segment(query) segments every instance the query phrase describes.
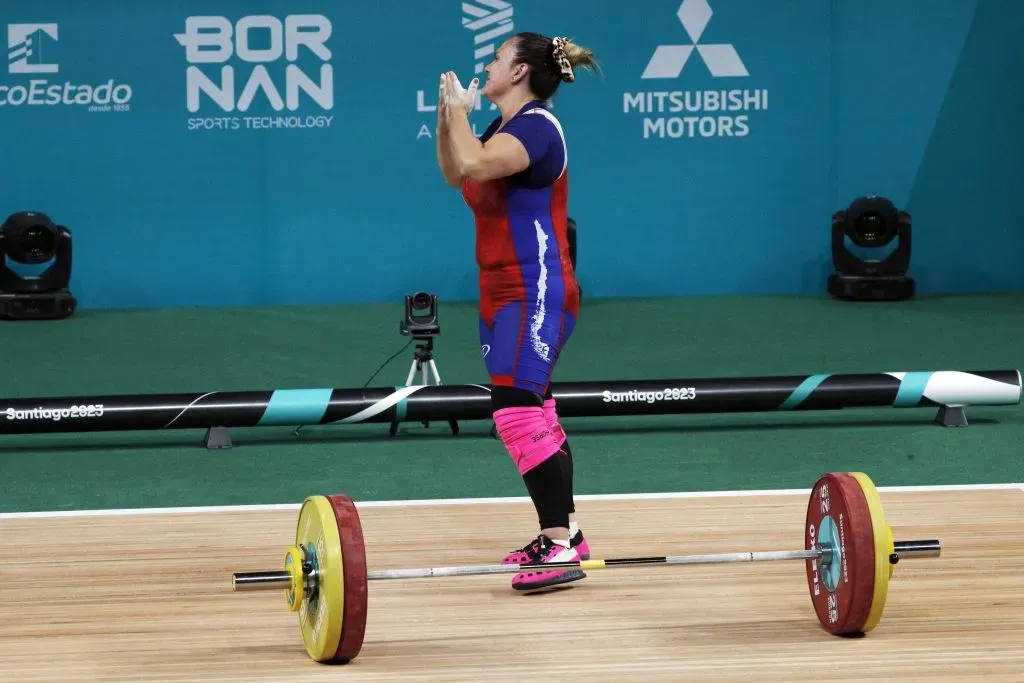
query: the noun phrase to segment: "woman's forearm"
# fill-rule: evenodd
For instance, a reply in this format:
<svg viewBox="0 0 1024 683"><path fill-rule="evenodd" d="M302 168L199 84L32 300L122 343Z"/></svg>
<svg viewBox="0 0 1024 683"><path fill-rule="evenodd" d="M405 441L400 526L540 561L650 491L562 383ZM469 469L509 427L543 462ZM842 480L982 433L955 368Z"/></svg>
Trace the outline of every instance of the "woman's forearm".
<svg viewBox="0 0 1024 683"><path fill-rule="evenodd" d="M461 187L461 175L456 162L452 153L449 137L449 132L438 130L436 137L437 141L437 154L438 164L445 180L447 184L453 187Z"/></svg>
<svg viewBox="0 0 1024 683"><path fill-rule="evenodd" d="M483 147L478 138L474 135L469 123L467 113L459 108L454 108L450 119L448 134L452 157L460 176L466 176L470 170L477 164Z"/></svg>

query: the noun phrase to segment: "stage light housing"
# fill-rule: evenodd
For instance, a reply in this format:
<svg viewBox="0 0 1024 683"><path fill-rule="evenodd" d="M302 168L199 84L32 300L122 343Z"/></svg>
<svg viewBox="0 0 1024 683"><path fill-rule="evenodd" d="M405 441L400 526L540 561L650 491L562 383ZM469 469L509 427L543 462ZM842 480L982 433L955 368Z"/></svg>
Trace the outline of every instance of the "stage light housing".
<svg viewBox="0 0 1024 683"><path fill-rule="evenodd" d="M405 315L400 324L400 333L421 340L430 339L440 334L437 309L437 295L423 291L419 291L405 297Z"/></svg>
<svg viewBox="0 0 1024 683"><path fill-rule="evenodd" d="M74 312L77 302L68 290L71 275L72 255L72 240L70 231L64 226L55 224L45 213L26 211L11 214L0 228L0 319L53 319L67 317ZM53 261L37 275L21 275L10 267L9 261L29 266L38 266Z"/></svg>
<svg viewBox="0 0 1024 683"><path fill-rule="evenodd" d="M835 272L828 278L828 291L831 296L845 300L901 300L911 298L915 290L914 280L907 275L910 264L912 219L909 213L898 209L890 199L873 195L859 197L853 200L847 209L838 211L832 216L832 255ZM847 239L860 250L873 250L882 252L896 240L896 246L878 258L863 258L856 255L847 244Z"/></svg>

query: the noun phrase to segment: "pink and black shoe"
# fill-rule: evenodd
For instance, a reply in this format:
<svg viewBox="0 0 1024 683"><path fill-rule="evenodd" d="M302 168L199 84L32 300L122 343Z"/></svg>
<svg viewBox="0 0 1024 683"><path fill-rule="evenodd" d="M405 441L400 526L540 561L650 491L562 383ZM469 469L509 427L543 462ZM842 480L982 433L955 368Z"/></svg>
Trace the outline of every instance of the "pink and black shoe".
<svg viewBox="0 0 1024 683"><path fill-rule="evenodd" d="M568 562L579 562L581 558L577 549L570 544L568 547L558 544L542 534L529 546L524 551L528 558L528 562L516 564L537 565L536 567L525 568L514 576L511 583L514 590L529 591L558 587L583 579L587 575L581 570L575 567L544 570L542 564Z"/></svg>
<svg viewBox="0 0 1024 683"><path fill-rule="evenodd" d="M511 552L504 557L501 564L522 564L531 562L531 553L536 553L539 541L539 538L533 540L527 545L520 549ZM580 529L576 533L570 540L571 547L577 550L580 559L585 560L590 559L590 548Z"/></svg>

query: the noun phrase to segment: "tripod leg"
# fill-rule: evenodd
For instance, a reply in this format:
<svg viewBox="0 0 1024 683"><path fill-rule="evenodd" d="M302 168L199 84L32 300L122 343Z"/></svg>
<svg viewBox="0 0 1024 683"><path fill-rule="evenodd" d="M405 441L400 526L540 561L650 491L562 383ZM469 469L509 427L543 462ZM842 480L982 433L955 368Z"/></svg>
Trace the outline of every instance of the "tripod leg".
<svg viewBox="0 0 1024 683"><path fill-rule="evenodd" d="M429 362L429 366L436 385L441 385L442 383L436 364L436 363L432 357Z"/></svg>
<svg viewBox="0 0 1024 683"><path fill-rule="evenodd" d="M431 372L433 376L436 385L440 386L442 382L440 375L435 362L432 357L429 362ZM448 422L454 436L459 434L459 428L457 420L449 420Z"/></svg>
<svg viewBox="0 0 1024 683"><path fill-rule="evenodd" d="M429 384L428 379L428 367L434 360L427 358L429 359L425 362L420 361L419 366L421 370L421 376L422 384L425 386ZM429 420L423 420L422 423L425 428L429 428Z"/></svg>

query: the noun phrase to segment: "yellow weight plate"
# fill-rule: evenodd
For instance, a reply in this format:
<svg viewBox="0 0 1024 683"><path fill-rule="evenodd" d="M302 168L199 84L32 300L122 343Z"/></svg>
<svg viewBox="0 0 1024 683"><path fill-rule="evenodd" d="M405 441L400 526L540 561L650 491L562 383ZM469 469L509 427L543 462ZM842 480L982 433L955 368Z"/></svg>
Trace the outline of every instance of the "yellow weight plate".
<svg viewBox="0 0 1024 683"><path fill-rule="evenodd" d="M308 655L315 661L321 662L333 659L339 644L344 613L343 559L341 542L335 515L331 504L325 496L310 496L301 505L294 544L305 551L306 559L313 564L313 570L317 577L316 588L307 591L299 610L299 618L302 635Z"/></svg>
<svg viewBox="0 0 1024 683"><path fill-rule="evenodd" d="M302 569L302 552L299 548L292 546L286 552L284 565L291 578L291 583L290 587L284 590L285 599L290 611L298 611L304 600L305 594L305 578Z"/></svg>
<svg viewBox="0 0 1024 683"><path fill-rule="evenodd" d="M889 559L894 551L894 544L890 528L886 520L879 494L873 482L867 474L851 471L850 475L858 481L864 493L871 515L875 552L875 574L874 593L868 617L863 630L865 634L875 628L880 621L887 599L888 585L893 569Z"/></svg>

